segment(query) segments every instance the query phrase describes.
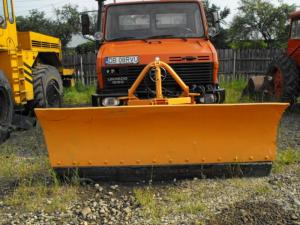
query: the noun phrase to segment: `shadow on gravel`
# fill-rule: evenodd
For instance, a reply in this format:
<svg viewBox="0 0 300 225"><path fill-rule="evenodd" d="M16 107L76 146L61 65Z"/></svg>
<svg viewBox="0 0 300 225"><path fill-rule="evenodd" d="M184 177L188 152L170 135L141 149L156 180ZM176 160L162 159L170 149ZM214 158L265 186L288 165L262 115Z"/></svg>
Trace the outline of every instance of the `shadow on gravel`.
<svg viewBox="0 0 300 225"><path fill-rule="evenodd" d="M212 220L207 224L211 225L215 225L219 224L226 225L235 225L239 224L250 225L265 225L286 224L290 224L288 225L296 224L296 222L293 218L293 213L285 211L282 206L277 205L279 204L268 202L240 202L227 209L225 209Z"/></svg>

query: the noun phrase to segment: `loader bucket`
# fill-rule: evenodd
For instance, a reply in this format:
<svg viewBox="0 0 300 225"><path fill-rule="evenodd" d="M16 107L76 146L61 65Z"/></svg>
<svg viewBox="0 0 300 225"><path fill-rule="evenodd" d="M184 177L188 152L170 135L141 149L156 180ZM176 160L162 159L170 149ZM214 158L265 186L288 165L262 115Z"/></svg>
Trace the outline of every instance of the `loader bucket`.
<svg viewBox="0 0 300 225"><path fill-rule="evenodd" d="M137 106L89 108L51 109L36 109L36 114L43 130L52 167L58 171L65 171L76 168L83 172L84 176L90 172L96 177L101 178L108 171L112 171L119 176L123 176L115 169L123 169L138 174L141 168L150 168L152 179L157 168L180 169L189 177L187 168L204 168L209 166L232 165L251 165L258 169L260 165L270 165L275 158L276 150L277 128L283 112L287 108L288 104L248 104L232 105L223 105ZM196 170L198 174L203 170Z"/></svg>

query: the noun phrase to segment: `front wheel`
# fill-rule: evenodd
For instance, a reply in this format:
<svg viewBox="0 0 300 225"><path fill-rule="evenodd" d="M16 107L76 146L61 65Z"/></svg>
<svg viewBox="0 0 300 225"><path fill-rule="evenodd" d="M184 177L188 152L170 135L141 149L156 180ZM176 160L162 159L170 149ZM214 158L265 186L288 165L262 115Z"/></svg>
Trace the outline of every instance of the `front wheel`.
<svg viewBox="0 0 300 225"><path fill-rule="evenodd" d="M34 89L34 93L35 97L34 102L34 107L37 108L57 108L62 106L63 94L63 83L61 77L61 76L56 68L52 66L40 64L33 68Z"/></svg>
<svg viewBox="0 0 300 225"><path fill-rule="evenodd" d="M1 71L0 72L0 143L2 143L9 137L10 133L10 129L12 122L13 111L14 105L12 95L12 91L9 83L7 79Z"/></svg>

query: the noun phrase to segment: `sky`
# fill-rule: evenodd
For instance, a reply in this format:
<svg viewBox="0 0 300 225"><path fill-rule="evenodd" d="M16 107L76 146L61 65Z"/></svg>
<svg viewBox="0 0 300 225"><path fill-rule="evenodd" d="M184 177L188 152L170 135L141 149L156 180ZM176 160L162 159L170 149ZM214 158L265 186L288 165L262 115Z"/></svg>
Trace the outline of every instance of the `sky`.
<svg viewBox="0 0 300 225"><path fill-rule="evenodd" d="M26 15L30 9L38 9L42 11L46 11L44 12L49 16L53 15L53 10L54 8L58 8L64 5L69 3L78 5L80 8L80 10L92 10L97 9L97 5L95 0L14 0L15 2L16 15ZM228 6L231 10L231 14L228 19L227 22L229 23L232 19L237 10L239 0L211 0L211 2L222 8ZM300 6L300 1L298 0L283 0L283 2L291 4L295 4ZM279 0L270 0L273 4L278 4ZM113 0L109 0L106 2L110 2ZM116 0L119 1L125 1L123 0Z"/></svg>

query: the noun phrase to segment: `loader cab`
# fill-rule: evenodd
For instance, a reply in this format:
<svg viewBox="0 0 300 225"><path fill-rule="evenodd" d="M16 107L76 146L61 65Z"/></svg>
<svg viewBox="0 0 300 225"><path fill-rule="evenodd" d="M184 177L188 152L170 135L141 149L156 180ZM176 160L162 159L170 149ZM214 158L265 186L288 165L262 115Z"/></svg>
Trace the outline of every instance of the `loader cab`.
<svg viewBox="0 0 300 225"><path fill-rule="evenodd" d="M1 50L10 49L15 49L17 46L17 37L16 24L16 20L14 12L13 0L0 0L0 48Z"/></svg>
<svg viewBox="0 0 300 225"><path fill-rule="evenodd" d="M288 43L288 54L297 61L297 64L300 65L300 11L299 11L290 15L291 22L291 26L290 35Z"/></svg>

